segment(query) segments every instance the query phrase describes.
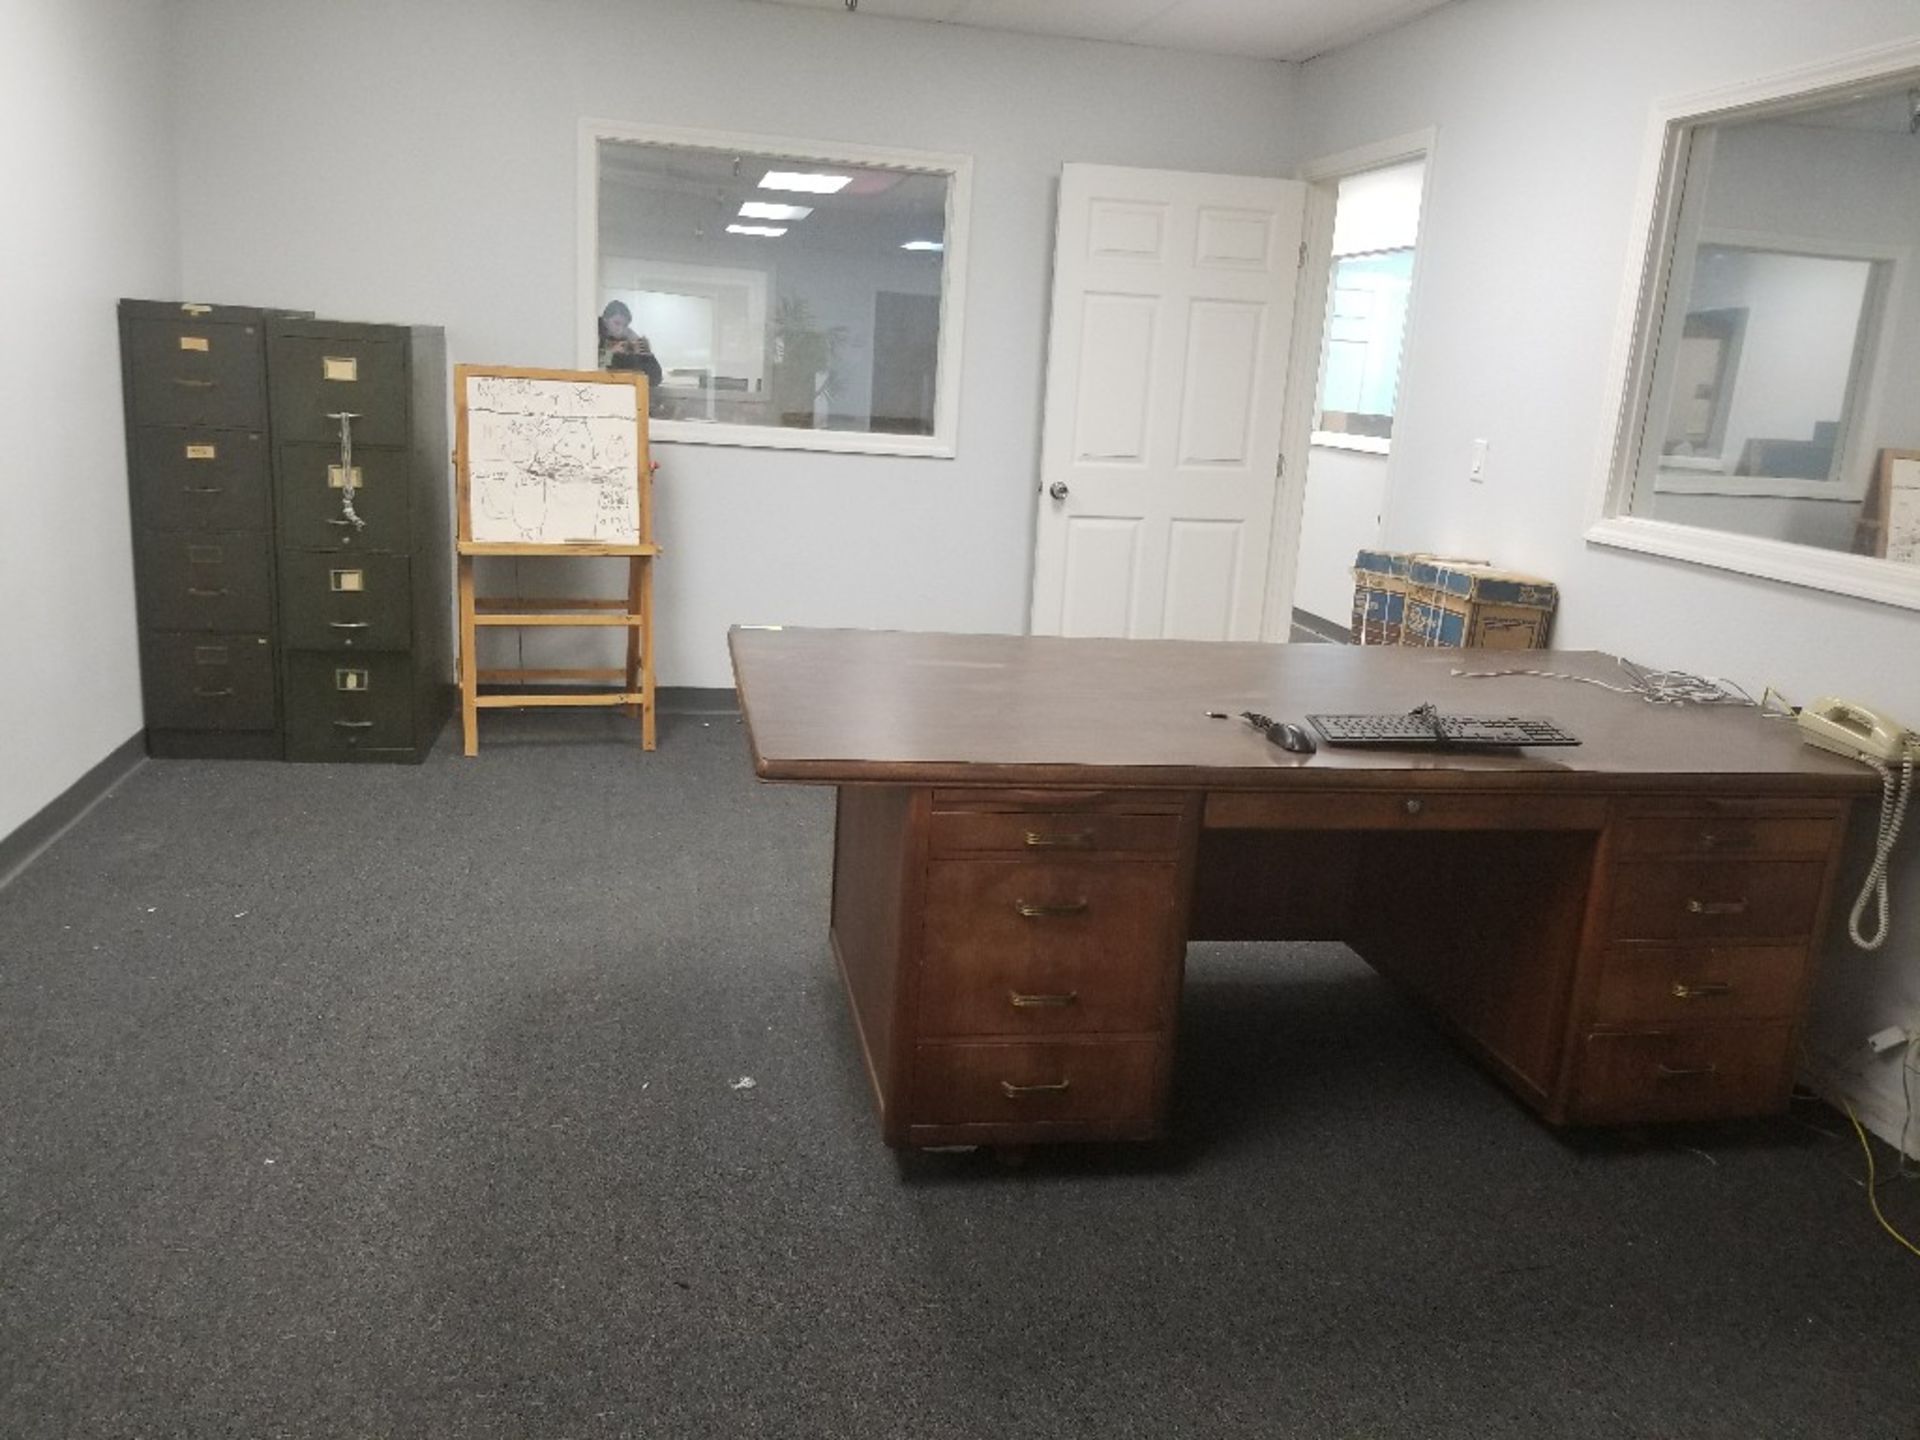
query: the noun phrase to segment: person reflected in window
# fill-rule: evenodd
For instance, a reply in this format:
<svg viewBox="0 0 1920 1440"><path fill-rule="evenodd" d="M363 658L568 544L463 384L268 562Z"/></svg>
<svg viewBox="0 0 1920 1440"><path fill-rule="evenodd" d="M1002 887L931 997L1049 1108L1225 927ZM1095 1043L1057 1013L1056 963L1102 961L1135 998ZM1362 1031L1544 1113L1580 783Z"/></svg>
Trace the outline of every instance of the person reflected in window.
<svg viewBox="0 0 1920 1440"><path fill-rule="evenodd" d="M608 303L600 316L598 357L599 369L618 371L641 371L648 378L650 397L657 403L663 378L663 370L646 336L636 334L631 330L632 312L624 302L615 300Z"/></svg>

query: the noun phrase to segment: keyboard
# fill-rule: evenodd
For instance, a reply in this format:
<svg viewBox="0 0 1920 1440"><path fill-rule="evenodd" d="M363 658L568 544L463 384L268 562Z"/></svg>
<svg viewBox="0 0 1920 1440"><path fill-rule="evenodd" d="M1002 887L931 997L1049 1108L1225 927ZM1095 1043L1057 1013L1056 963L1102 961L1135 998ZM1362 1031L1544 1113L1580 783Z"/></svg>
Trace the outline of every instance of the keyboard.
<svg viewBox="0 0 1920 1440"><path fill-rule="evenodd" d="M1307 715L1307 719L1327 745L1342 746L1501 749L1541 746L1578 746L1581 741L1546 719L1534 717L1442 715L1424 707L1411 713L1396 714Z"/></svg>

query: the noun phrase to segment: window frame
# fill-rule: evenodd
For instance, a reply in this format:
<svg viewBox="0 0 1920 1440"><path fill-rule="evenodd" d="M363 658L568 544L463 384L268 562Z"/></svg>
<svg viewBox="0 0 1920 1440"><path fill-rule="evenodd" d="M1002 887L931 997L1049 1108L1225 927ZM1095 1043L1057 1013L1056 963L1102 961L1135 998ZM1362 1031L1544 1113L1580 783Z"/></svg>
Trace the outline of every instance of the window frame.
<svg viewBox="0 0 1920 1440"><path fill-rule="evenodd" d="M1641 438L1657 406L1654 368L1683 220L1681 211L1687 167L1696 142L1714 135L1702 126L1796 112L1821 101L1844 99L1851 90L1920 75L1920 41L1904 41L1659 103L1652 109L1638 194L1634 206L1628 264L1606 381L1610 421L1588 498L1584 537L1588 542L1911 609L1920 609L1920 568L1873 557L1631 515Z"/></svg>
<svg viewBox="0 0 1920 1440"><path fill-rule="evenodd" d="M655 442L952 460L956 458L963 360L966 269L973 161L971 156L661 126L588 118L579 124L577 190L576 352L580 369L597 369L599 293L599 148L602 142L732 151L813 166L870 166L940 176L948 181L933 434L924 436L676 420L653 420L649 432Z"/></svg>

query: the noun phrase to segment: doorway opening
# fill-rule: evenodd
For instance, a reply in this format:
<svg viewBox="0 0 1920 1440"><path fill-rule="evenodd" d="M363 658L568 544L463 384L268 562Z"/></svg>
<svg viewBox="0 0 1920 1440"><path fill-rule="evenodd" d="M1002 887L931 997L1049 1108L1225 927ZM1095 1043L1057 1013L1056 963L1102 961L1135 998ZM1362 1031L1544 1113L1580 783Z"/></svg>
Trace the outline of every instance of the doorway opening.
<svg viewBox="0 0 1920 1440"><path fill-rule="evenodd" d="M1427 188L1431 136L1418 136L1329 160L1308 170L1322 220L1310 251L1301 304L1303 325L1310 327L1318 365L1309 414L1289 445L1284 471L1296 479L1287 488L1273 579L1277 599L1285 598L1273 628L1293 641L1346 643L1350 637L1354 561L1359 551L1381 547L1385 533L1394 424L1400 405L1422 211Z"/></svg>

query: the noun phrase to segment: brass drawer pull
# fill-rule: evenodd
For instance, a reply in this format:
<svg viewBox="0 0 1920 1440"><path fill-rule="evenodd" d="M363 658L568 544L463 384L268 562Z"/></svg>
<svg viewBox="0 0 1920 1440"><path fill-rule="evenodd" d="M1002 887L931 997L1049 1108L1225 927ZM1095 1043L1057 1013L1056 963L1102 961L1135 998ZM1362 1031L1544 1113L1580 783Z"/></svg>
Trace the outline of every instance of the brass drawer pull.
<svg viewBox="0 0 1920 1440"><path fill-rule="evenodd" d="M353 525L351 521L342 517L326 517L324 522L330 525L340 527L344 527Z"/></svg>
<svg viewBox="0 0 1920 1440"><path fill-rule="evenodd" d="M182 486L184 493L199 495L215 495L224 493L223 487L215 486L190 486Z"/></svg>
<svg viewBox="0 0 1920 1440"><path fill-rule="evenodd" d="M1723 996L1732 993L1733 987L1730 983L1720 982L1710 982L1693 984L1677 981L1671 987L1671 994L1673 998L1682 1000Z"/></svg>
<svg viewBox="0 0 1920 1440"><path fill-rule="evenodd" d="M216 588L212 589L200 587L188 587L187 594L197 598L213 598L230 595L230 590L226 588Z"/></svg>
<svg viewBox="0 0 1920 1440"><path fill-rule="evenodd" d="M1009 1100L1015 1100L1042 1095L1063 1094L1070 1089L1070 1081L1066 1080L1051 1084L1027 1085L1018 1085L1004 1080L1000 1082L1003 1093Z"/></svg>
<svg viewBox="0 0 1920 1440"><path fill-rule="evenodd" d="M1711 1077L1717 1074L1717 1065L1709 1065L1698 1067L1670 1067L1663 1063L1656 1066L1656 1075L1659 1080L1666 1081L1682 1079Z"/></svg>
<svg viewBox="0 0 1920 1440"><path fill-rule="evenodd" d="M192 692L196 698L224 698L233 696L237 693L233 687L214 690L197 688Z"/></svg>
<svg viewBox="0 0 1920 1440"><path fill-rule="evenodd" d="M1017 914L1024 918L1045 918L1073 916L1086 913L1089 908L1089 901L1083 899L1059 904L1041 904L1017 899L1014 907Z"/></svg>
<svg viewBox="0 0 1920 1440"><path fill-rule="evenodd" d="M1017 992L1009 992L1009 1001L1014 1008L1063 1008L1076 1004L1078 999L1077 991L1055 994L1024 994Z"/></svg>
<svg viewBox="0 0 1920 1440"><path fill-rule="evenodd" d="M1689 899L1686 906L1687 911L1692 914L1706 916L1727 916L1743 914L1749 906L1745 899L1725 901L1703 901L1699 899Z"/></svg>
<svg viewBox="0 0 1920 1440"><path fill-rule="evenodd" d="M1024 843L1030 848L1075 849L1087 849L1092 847L1095 833L1091 830L1054 834L1029 830L1025 832Z"/></svg>
<svg viewBox="0 0 1920 1440"><path fill-rule="evenodd" d="M359 630L370 628L370 622L362 621L351 622L333 621L329 623L330 628L341 630Z"/></svg>
<svg viewBox="0 0 1920 1440"><path fill-rule="evenodd" d="M1405 813L1410 816L1416 816L1423 812L1424 806L1423 801L1418 798L1409 798L1404 801L1403 806Z"/></svg>
<svg viewBox="0 0 1920 1440"><path fill-rule="evenodd" d="M363 729L372 728L375 722L368 720L354 720L336 719L332 722L335 727L347 729Z"/></svg>

